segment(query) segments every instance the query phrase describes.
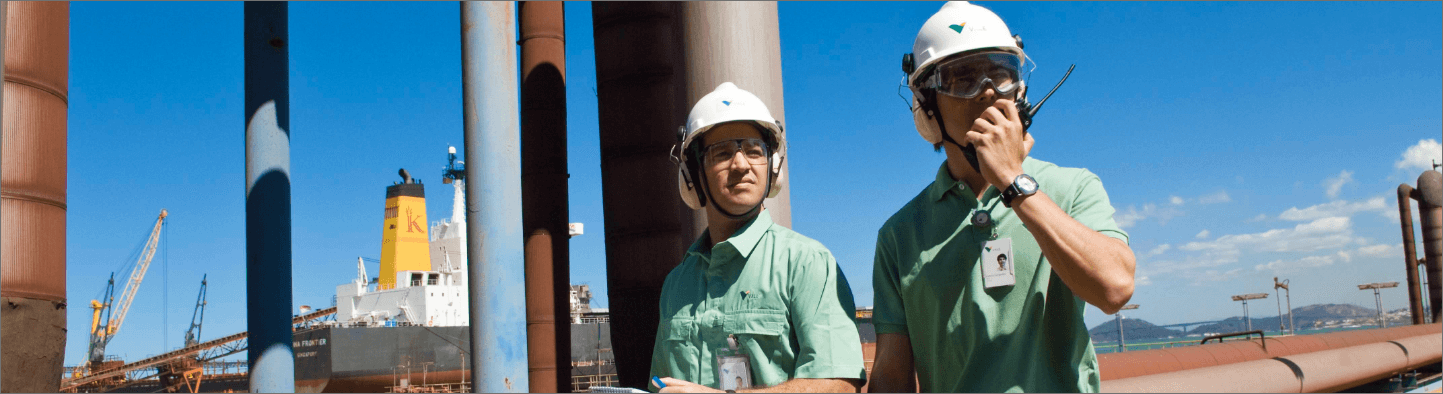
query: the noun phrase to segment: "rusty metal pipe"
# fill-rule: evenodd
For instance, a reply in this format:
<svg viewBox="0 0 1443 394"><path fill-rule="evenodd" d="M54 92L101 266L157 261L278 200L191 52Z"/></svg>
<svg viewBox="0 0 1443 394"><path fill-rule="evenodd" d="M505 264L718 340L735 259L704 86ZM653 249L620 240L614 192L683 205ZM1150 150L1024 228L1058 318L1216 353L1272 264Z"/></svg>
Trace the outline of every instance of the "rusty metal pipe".
<svg viewBox="0 0 1443 394"><path fill-rule="evenodd" d="M777 3L773 1L749 2L700 1L681 3L684 55L680 61L684 64L688 108L723 82L730 82L758 96L777 120L785 125ZM790 228L791 223L787 169L790 163L783 161L782 175L777 186L781 189L776 197L765 199L764 204L774 223ZM694 211L697 235L706 227L705 211Z"/></svg>
<svg viewBox="0 0 1443 394"><path fill-rule="evenodd" d="M1425 324L1422 303L1422 290L1418 270L1418 261L1415 246L1413 220L1412 215L1411 200L1414 189L1406 184L1400 184L1397 190L1398 204L1400 216L1400 222L1402 233L1402 243L1404 254L1411 320L1413 324Z"/></svg>
<svg viewBox="0 0 1443 394"><path fill-rule="evenodd" d="M1124 379L1104 380L1102 388L1103 392L1333 392L1349 389L1418 367L1440 361L1437 350L1443 343L1443 337L1435 332L1391 341L1379 342L1236 363L1139 376Z"/></svg>
<svg viewBox="0 0 1443 394"><path fill-rule="evenodd" d="M560 1L537 2L519 2L518 12L521 68L521 153L523 227L525 235L525 263L529 387L531 392L568 392L572 390L570 379L569 290L568 191L566 118L564 9Z"/></svg>
<svg viewBox="0 0 1443 394"><path fill-rule="evenodd" d="M1434 323L1440 321L1443 310L1443 291L1439 289L1443 284L1443 248L1443 173L1427 169L1417 178L1417 186L1419 197L1419 213L1422 231L1424 253L1426 260L1429 295L1428 296Z"/></svg>
<svg viewBox="0 0 1443 394"><path fill-rule="evenodd" d="M677 2L594 2L592 8L595 49L604 220L606 225L607 284L613 333L627 333L612 338L620 386L646 387L659 312L657 306L665 276L682 258L696 235L691 209L683 203L677 191L677 166L669 160L668 151L676 142L675 129L684 123L689 106L684 88L682 50Z"/></svg>
<svg viewBox="0 0 1443 394"><path fill-rule="evenodd" d="M37 2L7 2L4 6L3 83L3 151L0 155L0 263L0 341L5 345L0 351L0 392L54 392L58 390L66 336L66 264L67 132L69 28L69 5L65 3Z"/></svg>
<svg viewBox="0 0 1443 394"><path fill-rule="evenodd" d="M1382 342L1422 335L1438 335L1443 332L1443 325L1438 324L1412 325L1380 329L1358 330L1321 334L1266 338L1266 349L1258 339L1173 348L1157 349L1098 355L1099 367L1102 381L1115 380L1252 361Z"/></svg>

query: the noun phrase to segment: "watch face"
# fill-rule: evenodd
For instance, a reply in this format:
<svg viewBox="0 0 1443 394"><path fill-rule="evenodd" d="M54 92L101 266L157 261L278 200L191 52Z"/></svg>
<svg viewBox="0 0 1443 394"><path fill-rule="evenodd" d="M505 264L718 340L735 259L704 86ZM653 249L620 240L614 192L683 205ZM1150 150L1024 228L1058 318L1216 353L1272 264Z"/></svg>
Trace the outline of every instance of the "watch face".
<svg viewBox="0 0 1443 394"><path fill-rule="evenodd" d="M1016 180L1016 184L1019 190L1024 193L1031 193L1037 189L1037 184L1034 179L1029 176L1021 176Z"/></svg>

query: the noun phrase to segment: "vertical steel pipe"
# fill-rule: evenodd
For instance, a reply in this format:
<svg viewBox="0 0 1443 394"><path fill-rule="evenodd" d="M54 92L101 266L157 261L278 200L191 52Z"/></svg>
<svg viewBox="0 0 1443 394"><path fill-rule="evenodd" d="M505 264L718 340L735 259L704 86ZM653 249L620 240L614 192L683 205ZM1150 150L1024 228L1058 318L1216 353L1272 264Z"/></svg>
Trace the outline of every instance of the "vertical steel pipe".
<svg viewBox="0 0 1443 394"><path fill-rule="evenodd" d="M67 125L69 30L69 7L67 3L31 2L5 2L3 14L3 80L3 132L0 159L0 273L0 339L5 345L0 351L0 392L57 392L66 338L66 271Z"/></svg>
<svg viewBox="0 0 1443 394"><path fill-rule="evenodd" d="M646 387L659 312L658 307L661 287L668 272L679 263L696 235L692 210L684 205L677 192L677 168L667 153L677 141L676 129L683 124L689 110L684 85L678 2L596 2L592 4L596 68L607 269L607 276L612 332L627 334L613 336L613 350L621 387Z"/></svg>
<svg viewBox="0 0 1443 394"><path fill-rule="evenodd" d="M682 3L684 50L682 60L686 74L687 108L723 82L731 82L761 98L774 117L785 126L777 2L743 2L701 1ZM765 199L765 206L775 223L791 228L788 182L784 174L778 185L781 189L777 197ZM705 227L705 215L703 211L696 211L697 234ZM790 163L782 162L783 175Z"/></svg>
<svg viewBox="0 0 1443 394"><path fill-rule="evenodd" d="M558 1L526 1L518 4L521 74L521 176L523 224L525 235L525 261L528 364L530 392L571 392L570 371L569 296L568 184L566 147L565 40L563 3Z"/></svg>
<svg viewBox="0 0 1443 394"><path fill-rule="evenodd" d="M1400 222L1402 233L1402 242L1408 289L1410 315L1412 324L1425 324L1422 303L1422 290L1418 270L1418 263L1415 245L1413 220L1412 216L1411 199L1415 189L1406 184L1399 184L1397 191L1398 205L1400 216Z"/></svg>
<svg viewBox="0 0 1443 394"><path fill-rule="evenodd" d="M1439 299L1443 294L1440 290L1443 280L1440 276L1443 260L1443 174L1436 171L1429 170L1424 172L1417 178L1417 186L1419 197L1419 213L1422 230L1424 253L1426 259L1429 300L1434 323L1440 321L1440 311L1443 311L1443 302Z"/></svg>
<svg viewBox="0 0 1443 394"><path fill-rule="evenodd" d="M293 392L295 379L291 321L292 307L291 188L289 176L289 152L290 146L288 72L288 8L285 2L248 2L244 4L246 211L246 285L247 293L249 385L252 392Z"/></svg>
<svg viewBox="0 0 1443 394"><path fill-rule="evenodd" d="M466 166L467 255L471 265L469 282L471 354L474 373L473 392L516 392L528 389L525 305L523 230L521 212L515 208L522 206L518 105L515 9L511 2L461 2L464 135Z"/></svg>

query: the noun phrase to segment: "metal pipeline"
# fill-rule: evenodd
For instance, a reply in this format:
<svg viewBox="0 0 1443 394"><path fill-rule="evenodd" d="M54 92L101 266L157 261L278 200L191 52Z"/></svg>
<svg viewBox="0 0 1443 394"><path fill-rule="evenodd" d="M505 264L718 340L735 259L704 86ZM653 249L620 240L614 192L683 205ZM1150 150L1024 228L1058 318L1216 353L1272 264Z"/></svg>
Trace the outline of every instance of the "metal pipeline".
<svg viewBox="0 0 1443 394"><path fill-rule="evenodd" d="M1432 333L1393 340L1237 363L1103 381L1102 392L1335 392L1352 388L1406 371L1439 362L1439 348L1443 346L1443 336Z"/></svg>
<svg viewBox="0 0 1443 394"><path fill-rule="evenodd" d="M464 139L466 168L467 256L471 263L469 287L471 364L475 367L473 392L516 392L528 389L524 260L521 212L514 208L522 206L517 80L515 16L513 2L461 2Z"/></svg>
<svg viewBox="0 0 1443 394"><path fill-rule="evenodd" d="M777 2L744 2L700 1L682 3L681 8L684 51L679 63L683 64L686 76L687 108L724 82L731 82L761 98L774 117L785 126ZM782 176L777 186L782 189L776 197L766 199L764 205L775 223L791 228L787 169L790 163L783 161ZM697 235L706 227L705 213L701 210L693 211Z"/></svg>
<svg viewBox="0 0 1443 394"><path fill-rule="evenodd" d="M33 2L4 2L0 16L3 34L3 108L0 113L4 144L0 152L0 252L0 341L5 345L0 351L0 392L57 392L66 338L66 281L67 111L69 48L69 7L67 3Z"/></svg>
<svg viewBox="0 0 1443 394"><path fill-rule="evenodd" d="M570 372L569 297L568 183L566 145L565 39L563 3L557 1L518 3L521 70L521 178L523 225L526 236L525 245L526 305L530 392L571 392Z"/></svg>
<svg viewBox="0 0 1443 394"><path fill-rule="evenodd" d="M294 392L294 359L292 345L292 245L289 166L290 133L289 124L288 57L288 5L283 2L247 2L244 6L246 210L245 222L248 353L250 392Z"/></svg>
<svg viewBox="0 0 1443 394"><path fill-rule="evenodd" d="M1424 172L1417 178L1420 223L1422 228L1423 246L1426 260L1429 295L1428 295L1433 321L1438 323L1443 314L1443 290L1439 290L1443 283L1443 269L1443 243L1443 173L1429 170Z"/></svg>
<svg viewBox="0 0 1443 394"><path fill-rule="evenodd" d="M1443 332L1443 325L1437 324L1401 326L1383 329L1356 330L1321 334L1280 337L1267 337L1266 349L1258 339L1202 345L1104 354L1098 356L1101 379L1106 381L1247 362L1252 361L1389 341L1421 335L1438 335Z"/></svg>
<svg viewBox="0 0 1443 394"><path fill-rule="evenodd" d="M1400 222L1402 233L1402 242L1408 289L1410 313L1412 324L1425 324L1425 319L1422 304L1422 291L1418 270L1419 263L1417 257L1415 246L1411 201L1415 189L1406 184L1400 184L1397 190L1398 204L1400 216Z"/></svg>
<svg viewBox="0 0 1443 394"><path fill-rule="evenodd" d="M684 123L689 107L684 87L679 11L680 5L673 2L593 2L592 6L596 68L604 219L606 224L607 279L612 332L628 334L613 337L613 349L621 387L646 387L658 321L660 289L668 272L680 262L690 244L697 238L692 213L677 194L677 166L669 160L668 151L676 142L675 129Z"/></svg>

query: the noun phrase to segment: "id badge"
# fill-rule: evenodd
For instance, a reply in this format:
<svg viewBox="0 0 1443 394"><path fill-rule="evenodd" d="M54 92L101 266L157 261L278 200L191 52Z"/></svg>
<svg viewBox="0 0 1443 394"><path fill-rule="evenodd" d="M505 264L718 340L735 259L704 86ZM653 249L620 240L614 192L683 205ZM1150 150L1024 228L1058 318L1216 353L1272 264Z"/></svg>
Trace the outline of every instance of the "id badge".
<svg viewBox="0 0 1443 394"><path fill-rule="evenodd" d="M982 265L984 288L992 288L1015 285L1016 280L1012 249L1012 244L1010 238L1002 238L983 242Z"/></svg>
<svg viewBox="0 0 1443 394"><path fill-rule="evenodd" d="M716 357L719 389L724 390L740 390L750 388L752 384L752 378L750 372L750 359L744 352L738 351L735 336L727 336L731 351L719 351Z"/></svg>

